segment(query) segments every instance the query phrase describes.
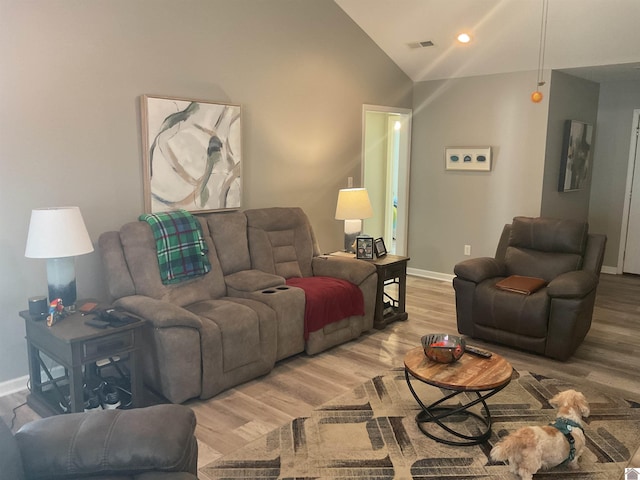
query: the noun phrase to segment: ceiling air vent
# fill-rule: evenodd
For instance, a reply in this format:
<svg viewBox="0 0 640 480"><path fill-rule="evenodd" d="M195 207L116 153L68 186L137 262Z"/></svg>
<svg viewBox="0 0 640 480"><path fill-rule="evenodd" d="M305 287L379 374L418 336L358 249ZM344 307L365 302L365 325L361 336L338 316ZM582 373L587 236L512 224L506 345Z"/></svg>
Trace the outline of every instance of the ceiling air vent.
<svg viewBox="0 0 640 480"><path fill-rule="evenodd" d="M428 40L429 41L413 42L408 44L409 48L416 49L430 47L434 46L434 44L432 41Z"/></svg>

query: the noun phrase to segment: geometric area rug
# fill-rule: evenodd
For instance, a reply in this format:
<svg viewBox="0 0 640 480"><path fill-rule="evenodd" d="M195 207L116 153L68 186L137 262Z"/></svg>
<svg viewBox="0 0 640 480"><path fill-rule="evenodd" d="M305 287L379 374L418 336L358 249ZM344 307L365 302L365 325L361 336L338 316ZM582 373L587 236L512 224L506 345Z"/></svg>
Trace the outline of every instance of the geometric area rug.
<svg viewBox="0 0 640 480"><path fill-rule="evenodd" d="M460 447L444 445L425 436L417 427L414 416L420 411L406 384L403 367L374 378L314 410L309 417L297 418L240 449L207 465L200 470L209 479L495 479L516 480L504 463L492 462L489 457L490 450L500 438L522 426L547 424L555 419L556 411L547 401L559 392L571 388L582 391L590 404L591 416L584 422L587 447L579 461L580 468L576 470L560 467L535 474L535 479L559 479L604 480L621 479L631 457L640 445L640 404L597 389L587 383L574 384L524 371L514 373L510 384L487 401L493 420L492 434L488 441L481 445ZM440 389L412 380L413 386L426 404L442 396ZM459 424L470 433L478 433L479 426L468 419Z"/></svg>

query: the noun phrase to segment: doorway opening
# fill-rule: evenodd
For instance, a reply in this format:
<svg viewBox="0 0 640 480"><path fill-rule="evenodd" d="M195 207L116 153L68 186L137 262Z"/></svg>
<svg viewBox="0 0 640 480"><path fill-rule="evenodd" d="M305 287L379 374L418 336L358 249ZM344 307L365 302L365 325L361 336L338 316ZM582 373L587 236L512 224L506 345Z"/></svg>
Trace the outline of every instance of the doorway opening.
<svg viewBox="0 0 640 480"><path fill-rule="evenodd" d="M412 109L367 105L363 105L363 152L362 171L363 185L368 191L374 215L363 222L363 232L375 238L383 237L388 253L400 255L407 255L408 214L411 123Z"/></svg>
<svg viewBox="0 0 640 480"><path fill-rule="evenodd" d="M618 273L625 273L640 274L640 109L635 109L633 115L632 133L630 144L629 160L626 189L618 264Z"/></svg>

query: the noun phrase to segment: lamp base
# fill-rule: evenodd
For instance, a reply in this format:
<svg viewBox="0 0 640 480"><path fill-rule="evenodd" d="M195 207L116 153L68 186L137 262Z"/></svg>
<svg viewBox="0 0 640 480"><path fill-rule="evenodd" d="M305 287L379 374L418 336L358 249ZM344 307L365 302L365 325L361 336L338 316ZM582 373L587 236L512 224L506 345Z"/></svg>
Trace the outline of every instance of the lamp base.
<svg viewBox="0 0 640 480"><path fill-rule="evenodd" d="M76 292L75 263L75 257L65 257L61 258L55 258L47 259L47 270L48 288L49 302L59 298L62 300L62 304L66 307L70 307L74 305L77 299Z"/></svg>
<svg viewBox="0 0 640 480"><path fill-rule="evenodd" d="M356 240L358 236L362 233L362 220L356 219L352 220L344 220L344 248L346 252L351 253L356 253Z"/></svg>

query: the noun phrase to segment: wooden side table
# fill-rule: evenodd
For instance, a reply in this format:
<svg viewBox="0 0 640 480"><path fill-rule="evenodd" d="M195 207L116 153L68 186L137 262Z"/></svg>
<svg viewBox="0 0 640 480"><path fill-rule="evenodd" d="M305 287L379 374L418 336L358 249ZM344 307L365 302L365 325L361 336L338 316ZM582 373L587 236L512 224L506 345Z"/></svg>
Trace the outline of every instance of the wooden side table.
<svg viewBox="0 0 640 480"><path fill-rule="evenodd" d="M408 317L406 310L406 270L409 257L388 254L382 257L372 260L365 260L375 265L378 277L377 294L374 317L374 328L383 329L390 323L396 321L405 321ZM397 294L384 289L393 285L397 285Z"/></svg>
<svg viewBox="0 0 640 480"><path fill-rule="evenodd" d="M451 364L437 363L427 358L422 347L416 347L408 352L404 359L406 381L411 392L422 410L416 415L416 421L419 428L425 435L439 442L456 446L470 446L482 443L490 438L492 422L490 412L486 400L500 391L510 383L513 371L511 364L503 357L495 353L489 358L482 358L466 352L458 361ZM422 401L411 383L411 378L450 392L443 397L428 405ZM455 420L456 415L475 418L484 427L479 434L464 433L460 431L462 425L459 420L452 425L446 425L447 418ZM455 403L443 404L448 400L466 392L473 392L476 398L467 402L462 395ZM471 412L469 408L481 403L483 415ZM429 424L439 427L438 434L428 429Z"/></svg>
<svg viewBox="0 0 640 480"><path fill-rule="evenodd" d="M85 369L97 361L112 357L128 355L132 400L132 407L142 406L142 380L138 355L142 342L142 328L144 324L142 320L116 328L110 327L100 329L84 324L91 315L84 316L79 313L71 314L48 328L44 319L32 319L28 311L21 311L20 316L25 320L31 390L27 398L28 405L42 417L64 413L58 402L64 401L64 395L70 395L70 412L82 412L84 408L84 399L83 390ZM55 378L41 357L41 353L65 369L65 375ZM41 373L45 373L47 378L43 380Z"/></svg>

